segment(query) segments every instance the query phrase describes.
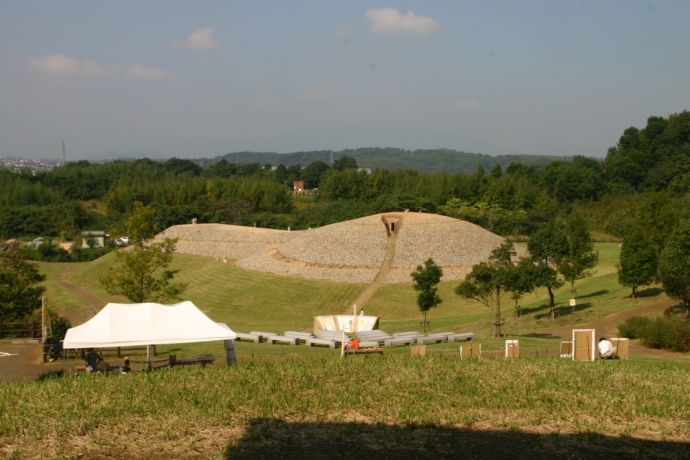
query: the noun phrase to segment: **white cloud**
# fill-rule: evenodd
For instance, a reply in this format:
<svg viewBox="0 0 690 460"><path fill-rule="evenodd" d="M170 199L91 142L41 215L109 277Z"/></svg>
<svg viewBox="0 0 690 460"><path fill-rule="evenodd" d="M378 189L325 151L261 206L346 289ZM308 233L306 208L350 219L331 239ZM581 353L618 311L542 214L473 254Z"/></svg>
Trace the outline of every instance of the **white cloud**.
<svg viewBox="0 0 690 460"><path fill-rule="evenodd" d="M159 80L170 81L174 80L174 77L164 70L145 66L143 65L134 65L125 69L124 76L129 79L148 80Z"/></svg>
<svg viewBox="0 0 690 460"><path fill-rule="evenodd" d="M304 93L302 93L300 98L306 101L313 102L320 102L330 100L331 96L328 92L320 88L316 87L312 87L307 89Z"/></svg>
<svg viewBox="0 0 690 460"><path fill-rule="evenodd" d="M166 71L142 65L133 65L128 67L123 70L116 65L111 65L105 66L89 60L80 60L61 54L56 54L48 56L31 58L27 61L30 68L39 72L52 75L84 77L98 77L123 78L141 80L160 80L171 81L175 78Z"/></svg>
<svg viewBox="0 0 690 460"><path fill-rule="evenodd" d="M192 49L214 49L221 48L221 44L213 38L214 28L210 27L205 27L190 33L183 42L172 41L172 44L176 46L180 46Z"/></svg>
<svg viewBox="0 0 690 460"><path fill-rule="evenodd" d="M460 110L478 110L484 107L482 103L474 99L462 99L455 102L455 107Z"/></svg>
<svg viewBox="0 0 690 460"><path fill-rule="evenodd" d="M35 70L44 73L56 75L71 75L87 77L104 77L109 75L114 69L107 69L94 61L84 60L78 60L62 54L54 54L54 55L32 58L29 59L29 66Z"/></svg>
<svg viewBox="0 0 690 460"><path fill-rule="evenodd" d="M369 9L365 12L365 16L371 21L371 29L373 32L387 34L404 34L408 33L412 34L429 35L436 33L440 30L440 26L433 18L418 15L412 12L408 11L403 14L399 10L392 8L382 8L378 9Z"/></svg>

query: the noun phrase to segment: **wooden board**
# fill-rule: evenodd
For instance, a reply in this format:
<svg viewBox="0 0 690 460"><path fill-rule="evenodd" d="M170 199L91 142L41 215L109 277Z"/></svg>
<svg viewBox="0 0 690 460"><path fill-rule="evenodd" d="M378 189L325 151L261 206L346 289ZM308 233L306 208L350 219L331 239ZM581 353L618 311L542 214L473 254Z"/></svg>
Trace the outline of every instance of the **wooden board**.
<svg viewBox="0 0 690 460"><path fill-rule="evenodd" d="M508 359L519 358L519 340L505 340L505 358Z"/></svg>
<svg viewBox="0 0 690 460"><path fill-rule="evenodd" d="M572 333L573 337L574 347L573 360L582 361L594 361L595 357L594 350L595 347L594 342L595 329L573 329Z"/></svg>
<svg viewBox="0 0 690 460"><path fill-rule="evenodd" d="M612 344L616 349L616 355L619 359L623 360L629 358L629 350L630 340L627 338L613 338L609 339Z"/></svg>
<svg viewBox="0 0 690 460"><path fill-rule="evenodd" d="M574 342L572 341L562 341L560 345L560 357L563 358L572 358L573 352L573 346Z"/></svg>
<svg viewBox="0 0 690 460"><path fill-rule="evenodd" d="M425 345L419 345L415 346L413 346L410 348L412 356L426 356L427 350L427 346Z"/></svg>
<svg viewBox="0 0 690 460"><path fill-rule="evenodd" d="M481 358L481 343L470 342L462 345L459 348L460 359Z"/></svg>

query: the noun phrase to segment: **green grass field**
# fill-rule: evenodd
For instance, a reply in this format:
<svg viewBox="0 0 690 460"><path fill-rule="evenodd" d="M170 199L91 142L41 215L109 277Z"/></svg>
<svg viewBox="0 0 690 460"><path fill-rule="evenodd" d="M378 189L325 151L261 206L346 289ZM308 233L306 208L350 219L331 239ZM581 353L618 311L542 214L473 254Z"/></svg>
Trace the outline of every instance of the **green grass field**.
<svg viewBox="0 0 690 460"><path fill-rule="evenodd" d="M515 318L510 300L504 299L505 333L521 340L522 359L506 361L502 359L459 360L456 344L433 345L426 358L410 357L409 347L387 349L384 356L353 356L340 361L337 350L238 342L238 366L162 369L152 373L66 376L33 382L0 386L0 455L9 458L305 458L455 458L458 452L472 458L603 458L689 458L687 386L690 367L687 363L637 357L627 361L575 362L554 357L560 339L539 337L538 332L556 327L577 325L634 307L667 300L658 288L645 289L643 299L630 299L628 290L617 284L616 266L618 247L616 243L597 243L601 261L592 276L577 283L579 306L573 313L567 305L571 287L565 286L557 292L560 316L550 321L544 289L523 298L524 317ZM214 320L224 322L236 330L311 330L313 315L344 313L366 285L291 278L244 270L211 258L177 255L174 262L180 280L190 284L183 298L193 301ZM92 262L76 264L40 264L46 275L50 307L77 323L94 314L87 298L125 302L107 295L97 281L114 259L112 254ZM499 355L505 338L491 338L493 314L485 306L460 299L454 292L457 281L439 285L443 303L429 313L432 329L476 333L489 357ZM420 316L411 284L384 285L365 307L366 314L381 316L381 328L389 332L419 329ZM160 353L224 355L220 342L159 347ZM67 282L87 292L65 288Z"/></svg>
<svg viewBox="0 0 690 460"><path fill-rule="evenodd" d="M356 356L342 361L335 359L254 363L240 366L175 369L126 375L87 375L0 386L0 450L8 458L188 458L289 458L303 458L310 451L315 458L388 458L392 455L404 458L453 458L459 452L471 458L539 458L568 456L572 458L636 458L653 457L686 458L690 453L688 441L687 368L665 361L616 361L575 362L553 358L535 358L516 360L468 360L439 356L428 358L376 356Z"/></svg>
<svg viewBox="0 0 690 460"><path fill-rule="evenodd" d="M189 284L183 298L190 300L216 321L225 322L236 331L265 330L281 333L286 330L311 330L314 315L344 313L366 285L355 283L342 283L286 277L241 269L212 258L179 254L175 256L174 267L180 270L177 279ZM639 299L630 299L628 289L618 285L616 269L619 248L617 243L595 243L601 260L591 276L576 283L580 305L573 314L567 305L571 294L569 285L559 289L555 295L562 314L554 321L548 318L547 293L541 289L525 297L521 303L526 314L515 318L512 300L505 295L502 309L506 322L504 330L508 335L520 335L536 329L579 324L639 305L665 298L658 288L642 291L653 295ZM113 253L91 262L75 264L41 264L42 270L48 277L48 297L51 307L77 324L93 315L93 309L75 293L54 282L55 272L68 269L65 280L88 291L104 301L127 302L122 298L112 298L99 286L98 279L115 259ZM453 292L458 282L444 282L438 286L443 303L428 314L433 331L475 332L488 347L501 347L502 340L491 338L494 312L482 305L462 299ZM382 286L365 307L366 314L380 316L380 327L388 332L420 329L421 314L416 304L416 293L410 283ZM238 343L240 359L264 358L281 359L302 356L328 356L332 350L310 350L305 347L273 346ZM219 342L160 348L162 352L173 350L181 355L199 353L223 354ZM557 340L520 336L522 348L555 349ZM438 345L437 350L456 349L453 345Z"/></svg>

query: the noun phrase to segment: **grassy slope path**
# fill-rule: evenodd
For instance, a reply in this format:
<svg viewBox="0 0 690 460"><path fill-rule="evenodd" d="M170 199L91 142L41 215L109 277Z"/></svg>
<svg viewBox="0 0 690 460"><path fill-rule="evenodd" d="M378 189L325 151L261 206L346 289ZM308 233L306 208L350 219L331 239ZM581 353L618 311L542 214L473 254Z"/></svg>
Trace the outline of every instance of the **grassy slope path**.
<svg viewBox="0 0 690 460"><path fill-rule="evenodd" d="M544 328L534 329L526 331L527 334L549 334L553 336L560 337L564 340L571 340L571 332L573 328L584 329L595 329L598 337L614 337L618 335L618 325L627 319L634 316L641 316L658 313L662 312L675 303L672 299L667 298L658 301L622 311L582 324L575 326L564 326L549 328ZM690 355L645 347L634 342L631 342L631 356L667 359L683 361L690 361Z"/></svg>
<svg viewBox="0 0 690 460"><path fill-rule="evenodd" d="M361 310L365 305L384 282L385 278L390 271L395 256L397 241L397 236L402 226L403 217L400 217L398 223L398 230L390 234L388 238L387 247L382 265L373 281L358 297L354 302ZM344 314L351 314L351 310L349 309Z"/></svg>
<svg viewBox="0 0 690 460"><path fill-rule="evenodd" d="M89 304L94 313L98 312L107 302L89 291L66 281L64 276L76 270L77 266L67 268L55 274L54 279L55 282L85 299Z"/></svg>

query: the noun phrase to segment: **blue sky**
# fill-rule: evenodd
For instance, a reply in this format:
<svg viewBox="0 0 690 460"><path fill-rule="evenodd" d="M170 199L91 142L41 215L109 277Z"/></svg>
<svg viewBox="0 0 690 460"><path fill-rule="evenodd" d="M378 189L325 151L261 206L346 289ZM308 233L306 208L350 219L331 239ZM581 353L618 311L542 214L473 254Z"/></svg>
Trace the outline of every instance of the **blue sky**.
<svg viewBox="0 0 690 460"><path fill-rule="evenodd" d="M690 110L690 1L455 1L413 2L309 1L121 1L116 2L1 0L0 15L0 156L59 158L64 138L70 159L96 159L108 152L145 152L155 156L206 157L242 150L282 152L365 147L446 148L491 154L604 155L627 126L644 126L647 117Z"/></svg>

